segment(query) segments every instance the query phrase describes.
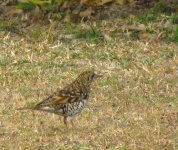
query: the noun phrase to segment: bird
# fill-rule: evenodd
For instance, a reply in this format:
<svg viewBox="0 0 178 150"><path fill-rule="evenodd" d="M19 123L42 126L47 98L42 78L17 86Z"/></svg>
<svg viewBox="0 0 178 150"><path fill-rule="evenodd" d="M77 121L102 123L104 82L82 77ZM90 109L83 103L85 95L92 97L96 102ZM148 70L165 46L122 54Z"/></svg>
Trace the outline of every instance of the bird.
<svg viewBox="0 0 178 150"><path fill-rule="evenodd" d="M33 106L21 108L16 109L19 110L26 110L26 109L43 111L53 113L58 115L63 116L63 120L66 127L67 129L68 127L68 118L71 118L71 123L72 127L75 127L74 123L73 119L74 121L75 116L81 112L83 110L87 103L88 102L91 89L91 85L94 80L103 76L104 75L97 74L92 70L87 70L83 72L82 72L74 81L66 86L62 89L58 89L53 93L50 95L45 99Z"/></svg>

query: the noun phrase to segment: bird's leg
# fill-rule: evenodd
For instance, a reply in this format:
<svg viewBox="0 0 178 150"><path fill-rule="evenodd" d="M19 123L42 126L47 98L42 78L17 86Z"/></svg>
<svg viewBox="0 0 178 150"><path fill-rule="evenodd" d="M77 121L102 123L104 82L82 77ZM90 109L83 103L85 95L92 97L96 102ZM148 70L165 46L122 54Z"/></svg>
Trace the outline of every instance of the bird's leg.
<svg viewBox="0 0 178 150"><path fill-rule="evenodd" d="M67 129L68 129L67 121L67 117L64 117L64 123Z"/></svg>
<svg viewBox="0 0 178 150"><path fill-rule="evenodd" d="M71 120L71 124L74 129L75 127L74 121L75 123L75 117L72 117Z"/></svg>

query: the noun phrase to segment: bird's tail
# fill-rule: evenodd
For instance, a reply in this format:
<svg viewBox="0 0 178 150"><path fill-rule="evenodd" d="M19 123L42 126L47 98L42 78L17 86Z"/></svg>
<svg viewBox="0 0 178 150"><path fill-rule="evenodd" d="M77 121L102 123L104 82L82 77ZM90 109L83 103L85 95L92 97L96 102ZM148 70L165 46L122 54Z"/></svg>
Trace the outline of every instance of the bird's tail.
<svg viewBox="0 0 178 150"><path fill-rule="evenodd" d="M37 108L33 106L29 107L31 106L28 107L18 108L15 110L36 110Z"/></svg>

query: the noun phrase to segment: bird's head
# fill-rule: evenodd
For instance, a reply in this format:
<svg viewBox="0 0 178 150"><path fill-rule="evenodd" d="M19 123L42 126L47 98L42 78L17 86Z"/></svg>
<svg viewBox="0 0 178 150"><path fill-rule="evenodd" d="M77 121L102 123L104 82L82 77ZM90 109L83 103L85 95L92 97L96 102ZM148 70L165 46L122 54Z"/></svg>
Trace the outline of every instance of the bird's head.
<svg viewBox="0 0 178 150"><path fill-rule="evenodd" d="M94 80L103 76L104 75L97 74L93 71L92 70L88 70L80 74L80 78L84 80L83 81L88 83L91 84Z"/></svg>

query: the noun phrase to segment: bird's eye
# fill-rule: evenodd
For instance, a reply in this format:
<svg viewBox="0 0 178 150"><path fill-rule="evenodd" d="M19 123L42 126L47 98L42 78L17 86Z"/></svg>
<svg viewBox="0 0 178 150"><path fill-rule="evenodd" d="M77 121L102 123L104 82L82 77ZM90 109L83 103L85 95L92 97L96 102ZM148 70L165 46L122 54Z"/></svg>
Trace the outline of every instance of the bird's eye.
<svg viewBox="0 0 178 150"><path fill-rule="evenodd" d="M91 77L94 78L95 75L93 73Z"/></svg>

